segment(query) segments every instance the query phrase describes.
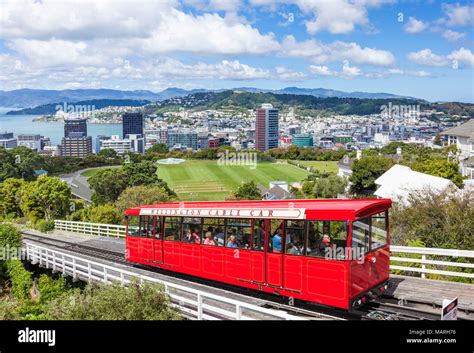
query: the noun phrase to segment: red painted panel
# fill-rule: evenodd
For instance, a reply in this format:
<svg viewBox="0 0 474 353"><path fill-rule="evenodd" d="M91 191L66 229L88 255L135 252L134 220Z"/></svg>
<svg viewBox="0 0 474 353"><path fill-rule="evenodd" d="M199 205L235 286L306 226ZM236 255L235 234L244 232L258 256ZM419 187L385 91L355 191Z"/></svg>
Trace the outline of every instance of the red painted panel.
<svg viewBox="0 0 474 353"><path fill-rule="evenodd" d="M258 251L252 251L250 252L251 262L251 280L254 281L263 283L265 279L264 278L264 252Z"/></svg>
<svg viewBox="0 0 474 353"><path fill-rule="evenodd" d="M316 301L328 305L343 306L347 306L348 300L348 286L347 279L348 277L347 262L339 261L335 261L324 259L316 259L306 258L307 288L308 294L314 295Z"/></svg>
<svg viewBox="0 0 474 353"><path fill-rule="evenodd" d="M140 249L139 238L135 237L126 237L126 247L127 251L126 252L127 256L127 260L131 261L135 261L140 258Z"/></svg>
<svg viewBox="0 0 474 353"><path fill-rule="evenodd" d="M139 241L140 245L140 257L143 259L150 261L154 261L154 260L153 239L149 238L137 238L141 240Z"/></svg>
<svg viewBox="0 0 474 353"><path fill-rule="evenodd" d="M298 256L284 255L284 287L290 289L298 291L303 291L303 273L304 269L303 262L304 259L303 256Z"/></svg>
<svg viewBox="0 0 474 353"><path fill-rule="evenodd" d="M211 275L224 276L224 264L225 248L216 246L206 246L202 245L201 250L202 268L204 275L210 274Z"/></svg>
<svg viewBox="0 0 474 353"><path fill-rule="evenodd" d="M154 258L156 262L162 263L163 261L163 252L162 254L163 248L163 241L160 239L155 239L154 241L153 239L154 245L154 252L155 256Z"/></svg>
<svg viewBox="0 0 474 353"><path fill-rule="evenodd" d="M267 273L267 283L271 285L278 286L282 286L282 255L280 254L267 253L267 261L266 265Z"/></svg>
<svg viewBox="0 0 474 353"><path fill-rule="evenodd" d="M198 244L181 243L181 253L182 267L192 272L200 272L201 268L201 260L200 245Z"/></svg>
<svg viewBox="0 0 474 353"><path fill-rule="evenodd" d="M238 249L233 249L225 248L225 262L226 272L227 276L237 279L243 279L249 281L251 277L250 274L250 251Z"/></svg>
<svg viewBox="0 0 474 353"><path fill-rule="evenodd" d="M164 263L167 264L179 267L181 266L180 242L170 241L166 241L165 239L164 244Z"/></svg>

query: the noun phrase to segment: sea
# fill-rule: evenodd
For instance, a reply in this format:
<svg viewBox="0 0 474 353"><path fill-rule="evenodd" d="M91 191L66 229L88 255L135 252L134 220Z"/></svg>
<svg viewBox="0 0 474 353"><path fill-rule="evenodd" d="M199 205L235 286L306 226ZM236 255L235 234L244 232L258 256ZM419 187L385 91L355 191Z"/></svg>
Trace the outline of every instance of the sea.
<svg viewBox="0 0 474 353"><path fill-rule="evenodd" d="M60 122L33 122L33 119L42 115L6 115L5 113L12 108L4 108L0 107L0 133L5 132L13 132L15 137L19 134L38 134L50 138L52 144L56 145L61 143L61 140L64 135L64 123ZM93 149L96 145L96 137L99 135L122 135L122 124L88 124L87 127L88 135L93 137Z"/></svg>

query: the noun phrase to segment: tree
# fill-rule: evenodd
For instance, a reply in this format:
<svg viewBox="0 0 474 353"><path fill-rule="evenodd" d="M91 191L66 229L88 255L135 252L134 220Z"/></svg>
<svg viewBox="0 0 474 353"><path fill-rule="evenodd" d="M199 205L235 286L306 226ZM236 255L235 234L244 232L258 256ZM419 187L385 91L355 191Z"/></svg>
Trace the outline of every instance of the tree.
<svg viewBox="0 0 474 353"><path fill-rule="evenodd" d="M0 182L3 182L5 179L10 178L20 178L21 176L18 169L17 165L15 163L15 159L5 148L1 147L0 148Z"/></svg>
<svg viewBox="0 0 474 353"><path fill-rule="evenodd" d="M429 158L414 164L412 168L413 170L424 173L448 179L450 180L459 187L463 184L463 179L462 175L458 173L458 166L456 163L452 162L442 159L431 159Z"/></svg>
<svg viewBox="0 0 474 353"><path fill-rule="evenodd" d="M22 179L9 178L5 180L0 185L0 211L3 215L5 217L9 215L13 215L15 217L21 217L23 214L20 206L21 202L21 192L22 188L25 183Z"/></svg>
<svg viewBox="0 0 474 353"><path fill-rule="evenodd" d="M123 218L121 214L117 208L112 204L102 204L104 205L91 206L88 210L88 221L95 223L117 224L121 223Z"/></svg>
<svg viewBox="0 0 474 353"><path fill-rule="evenodd" d="M153 186L149 187L145 186L136 186L132 187L128 187L119 197L115 204L121 214L125 214L125 209L142 205L147 205L154 204L162 202L166 202L170 200L170 197L168 193L164 188L157 186Z"/></svg>
<svg viewBox="0 0 474 353"><path fill-rule="evenodd" d="M94 192L92 196L92 201L96 204L111 203L115 202L121 193L125 190L128 185L128 174L121 168L108 168L99 170L95 175L91 176L88 180L89 185Z"/></svg>
<svg viewBox="0 0 474 353"><path fill-rule="evenodd" d="M117 157L117 153L114 149L108 148L104 148L99 151L98 156L102 156L106 158L115 158Z"/></svg>
<svg viewBox="0 0 474 353"><path fill-rule="evenodd" d="M315 198L336 198L338 194L342 194L345 192L347 185L347 180L344 178L333 174L329 176L330 177L317 179L314 183L311 195Z"/></svg>
<svg viewBox="0 0 474 353"><path fill-rule="evenodd" d="M169 149L167 145L162 143L158 143L153 145L146 151L147 154L160 153L168 153L169 151Z"/></svg>
<svg viewBox="0 0 474 353"><path fill-rule="evenodd" d="M376 186L375 184L375 180L389 169L394 163L392 160L382 156L367 156L355 161L352 166L352 174L349 179L352 184L350 189L354 193L363 193L367 191L374 191Z"/></svg>
<svg viewBox="0 0 474 353"><path fill-rule="evenodd" d="M421 191L410 194L406 203L394 203L390 213L391 238L393 245L406 245L408 241L420 240L425 243L427 247L440 248L449 248L471 250L474 248L474 195L471 193L461 193L455 196L448 192L438 193L431 191Z"/></svg>
<svg viewBox="0 0 474 353"><path fill-rule="evenodd" d="M440 134L439 133L437 134L436 135L433 142L435 144L433 145L442 146L442 142Z"/></svg>
<svg viewBox="0 0 474 353"><path fill-rule="evenodd" d="M124 164L123 169L127 176L128 182L128 186L148 185L152 185L161 181L156 174L157 170L157 166L153 162L149 161L145 161L138 163L132 163Z"/></svg>
<svg viewBox="0 0 474 353"><path fill-rule="evenodd" d="M32 150L24 146L20 146L10 149L8 152L14 159L20 177L25 180L30 181L34 180L36 177L34 170L42 168L44 161L42 157Z"/></svg>
<svg viewBox="0 0 474 353"><path fill-rule="evenodd" d="M27 187L23 188L22 203L22 210L34 221L38 220L40 215L44 215L45 221L50 221L56 218L62 218L68 213L71 200L71 194L68 184L55 177L43 176L34 181L27 184Z"/></svg>
<svg viewBox="0 0 474 353"><path fill-rule="evenodd" d="M242 200L261 200L262 198L260 191L257 186L256 182L254 180L241 184L233 194L237 199Z"/></svg>

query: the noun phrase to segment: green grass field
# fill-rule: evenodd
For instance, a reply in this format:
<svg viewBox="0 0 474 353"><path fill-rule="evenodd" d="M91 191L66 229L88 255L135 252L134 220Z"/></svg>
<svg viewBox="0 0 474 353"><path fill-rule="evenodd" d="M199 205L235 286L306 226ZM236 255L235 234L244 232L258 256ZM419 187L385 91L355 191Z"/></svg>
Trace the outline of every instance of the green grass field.
<svg viewBox="0 0 474 353"><path fill-rule="evenodd" d="M166 181L171 188L179 195L180 199L187 200L223 200L243 182L253 180L267 187L270 181L282 181L295 182L300 181L306 177L308 173L301 169L291 165L265 162L259 162L254 170L247 166L226 166L218 165L216 161L206 161L189 160L181 164L175 165L159 165L157 171L160 178Z"/></svg>
<svg viewBox="0 0 474 353"><path fill-rule="evenodd" d="M302 161L298 160L293 162L297 162L301 164L308 167L312 167L322 172L327 172L338 173L338 170L337 161Z"/></svg>

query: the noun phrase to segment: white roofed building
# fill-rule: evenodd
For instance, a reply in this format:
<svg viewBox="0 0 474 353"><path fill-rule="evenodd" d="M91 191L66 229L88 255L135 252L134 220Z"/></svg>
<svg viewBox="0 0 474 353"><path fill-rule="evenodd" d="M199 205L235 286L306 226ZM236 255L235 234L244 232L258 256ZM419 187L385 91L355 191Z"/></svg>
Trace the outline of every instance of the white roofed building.
<svg viewBox="0 0 474 353"><path fill-rule="evenodd" d="M393 201L398 202L406 203L408 202L407 198L409 194L419 191L430 191L438 193L451 189L456 192L458 189L452 181L447 179L411 170L410 168L402 165L396 164L378 178L375 182L378 187L374 194L378 197L385 198L391 198Z"/></svg>

